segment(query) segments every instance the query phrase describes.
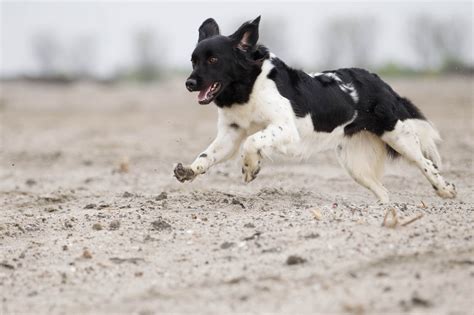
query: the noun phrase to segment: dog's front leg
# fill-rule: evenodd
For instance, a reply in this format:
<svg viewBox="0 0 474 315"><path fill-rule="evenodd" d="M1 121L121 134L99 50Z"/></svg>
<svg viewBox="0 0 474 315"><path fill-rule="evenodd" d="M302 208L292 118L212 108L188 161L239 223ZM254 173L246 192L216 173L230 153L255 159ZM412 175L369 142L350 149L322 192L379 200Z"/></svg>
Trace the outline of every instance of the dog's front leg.
<svg viewBox="0 0 474 315"><path fill-rule="evenodd" d="M174 170L175 177L181 182L184 182L188 180L193 180L197 175L204 174L211 166L231 158L239 148L245 133L244 130L234 123L230 123L223 119L219 119L217 136L207 149L200 154L198 156L191 165L185 167L182 163L178 163Z"/></svg>
<svg viewBox="0 0 474 315"><path fill-rule="evenodd" d="M263 156L270 156L274 153L287 154L288 152L289 145L299 141L299 135L295 126L294 123L272 123L262 130L247 138L243 146L243 152L242 156L243 162L242 171L245 182L249 182L255 179L260 170L260 164Z"/></svg>

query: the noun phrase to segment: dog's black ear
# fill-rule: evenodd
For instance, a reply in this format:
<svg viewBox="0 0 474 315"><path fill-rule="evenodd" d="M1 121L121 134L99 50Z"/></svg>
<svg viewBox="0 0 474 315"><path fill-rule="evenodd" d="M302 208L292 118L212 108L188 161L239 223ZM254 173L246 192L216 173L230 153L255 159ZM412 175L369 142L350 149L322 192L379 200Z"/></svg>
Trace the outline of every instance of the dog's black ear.
<svg viewBox="0 0 474 315"><path fill-rule="evenodd" d="M258 28L259 28L260 16L258 16L254 21L244 23L235 33L228 37L234 42L235 46L244 51L250 50L255 46L257 42L259 37L259 33Z"/></svg>
<svg viewBox="0 0 474 315"><path fill-rule="evenodd" d="M215 20L211 18L207 18L202 24L199 29L199 35L198 42L199 42L207 38L220 34L219 27Z"/></svg>

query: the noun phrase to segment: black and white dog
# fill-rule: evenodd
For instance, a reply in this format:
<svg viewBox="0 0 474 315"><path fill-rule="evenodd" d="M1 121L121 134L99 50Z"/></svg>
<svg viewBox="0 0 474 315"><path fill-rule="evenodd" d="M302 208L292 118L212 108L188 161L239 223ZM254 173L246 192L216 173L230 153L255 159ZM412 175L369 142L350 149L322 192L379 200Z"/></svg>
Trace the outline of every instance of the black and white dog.
<svg viewBox="0 0 474 315"><path fill-rule="evenodd" d="M230 158L242 147L242 171L245 182L254 180L260 170L262 158L278 154L303 157L313 149L333 147L340 163L357 182L369 189L383 202L389 202L388 193L380 181L387 157L401 156L416 165L432 185L438 195L445 198L454 198L456 194L455 186L444 179L439 172L441 161L436 145L440 138L438 133L417 107L407 99L400 96L375 74L356 68L350 68L311 74L291 68L258 43L260 16L253 21L244 23L236 32L229 36L220 35L219 27L213 19L208 19L200 26L198 42L191 59L193 70L186 82L188 91L199 91L198 100L200 104L208 104L213 101L218 107L218 131L216 139L188 167L180 163L173 169L177 180L184 182L204 173L212 166Z"/></svg>

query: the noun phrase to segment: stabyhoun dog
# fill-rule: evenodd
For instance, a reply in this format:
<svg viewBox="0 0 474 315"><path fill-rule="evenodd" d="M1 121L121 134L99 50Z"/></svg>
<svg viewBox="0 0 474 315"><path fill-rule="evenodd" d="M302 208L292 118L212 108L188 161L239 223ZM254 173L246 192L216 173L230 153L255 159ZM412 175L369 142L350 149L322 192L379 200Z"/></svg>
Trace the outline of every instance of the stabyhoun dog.
<svg viewBox="0 0 474 315"><path fill-rule="evenodd" d="M205 173L213 165L231 158L241 148L243 181L249 182L255 179L260 170L262 159L276 155L295 157L304 157L313 151L333 147L340 163L355 181L373 192L381 202L389 202L388 190L380 183L386 159L401 156L418 167L440 197L453 199L456 195L455 186L444 179L440 174L441 160L436 144L440 139L439 134L418 108L407 99L398 95L392 88L375 74L356 68L347 68L310 74L291 68L269 51L265 46L258 44L260 17L245 23L230 36L221 36L217 22L211 18L205 20L199 29L198 42L191 59L193 70L185 84L189 91L199 91L198 100L200 104L208 104L214 101L218 108L218 130L216 139L188 167L179 162L174 169L175 177L183 183Z"/></svg>

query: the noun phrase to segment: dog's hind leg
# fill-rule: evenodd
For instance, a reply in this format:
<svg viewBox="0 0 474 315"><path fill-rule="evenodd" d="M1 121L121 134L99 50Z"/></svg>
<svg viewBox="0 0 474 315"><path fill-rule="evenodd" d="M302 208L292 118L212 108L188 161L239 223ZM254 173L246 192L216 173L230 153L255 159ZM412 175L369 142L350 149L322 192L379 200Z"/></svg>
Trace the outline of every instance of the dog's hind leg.
<svg viewBox="0 0 474 315"><path fill-rule="evenodd" d="M336 147L336 154L339 162L348 172L353 179L358 183L372 191L381 202L386 203L389 201L388 190L381 184L381 178L383 174L387 152L384 143L376 136L366 131L362 131L350 136L344 138Z"/></svg>
<svg viewBox="0 0 474 315"><path fill-rule="evenodd" d="M454 198L456 194L455 186L453 184L446 182L439 172L438 167L433 161L425 157L422 150L423 144L421 143L416 131L411 124L406 121L401 121L399 120L392 131L386 132L380 138L405 158L417 166L432 185L438 195L444 198Z"/></svg>

